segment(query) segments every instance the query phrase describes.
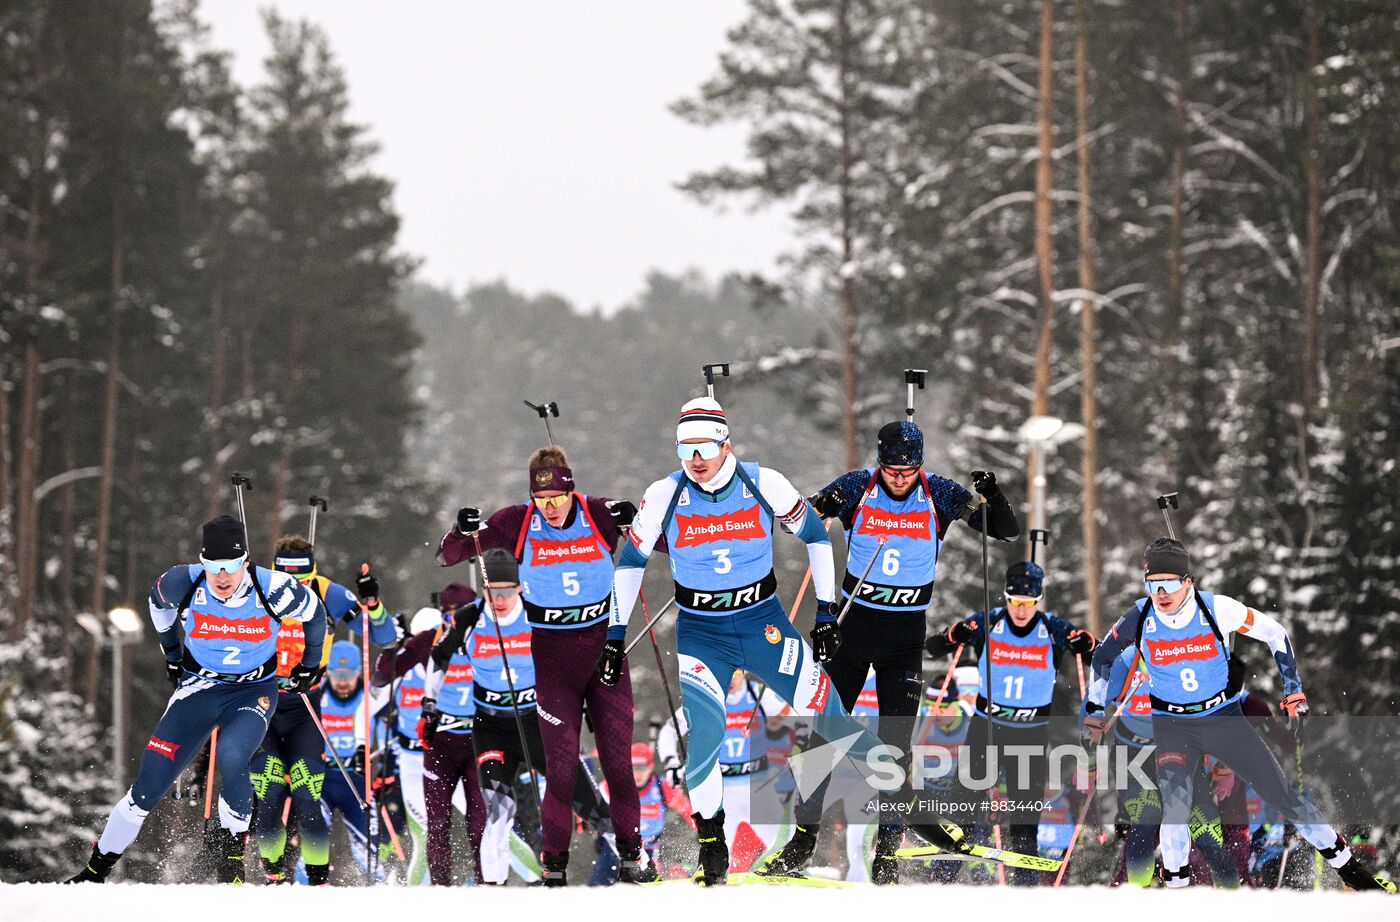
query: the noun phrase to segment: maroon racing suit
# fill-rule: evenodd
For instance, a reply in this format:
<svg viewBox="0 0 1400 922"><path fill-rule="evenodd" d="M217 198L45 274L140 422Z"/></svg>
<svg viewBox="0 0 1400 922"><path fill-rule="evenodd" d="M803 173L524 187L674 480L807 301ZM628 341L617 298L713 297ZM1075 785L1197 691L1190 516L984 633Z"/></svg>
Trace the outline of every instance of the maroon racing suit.
<svg viewBox="0 0 1400 922"><path fill-rule="evenodd" d="M607 499L575 493L570 513L558 529L551 527L533 504L511 505L492 514L478 535L482 549L504 548L522 562L522 599L531 622L540 731L545 750L547 787L542 808L543 852L552 855L567 855L573 827L572 797L579 769L580 731L586 708L597 743L600 766L611 794L611 815L620 853L625 857L640 850L640 806L631 771L630 753L633 736L633 701L629 674L625 668L616 686L601 684L595 666L605 641L610 602L612 555L622 540ZM564 586L578 568L605 566L609 571L596 583L608 585L599 600L580 599L585 604L573 609L546 595L558 582L548 572L569 567ZM440 565L449 566L475 558L474 541L453 528L441 540L437 558ZM576 562L552 564L554 560L567 560L572 553Z"/></svg>
<svg viewBox="0 0 1400 922"><path fill-rule="evenodd" d="M452 886L453 853L451 829L455 789L460 783L464 793L468 834L476 881L481 882L480 846L487 819L487 812L478 777L472 734L446 731L437 734L430 749L424 750L420 739L406 735L396 726L397 743L405 752L422 752L423 764L422 783L427 836L427 857L430 880L435 885ZM378 688L389 686L419 666L426 666L438 631L426 630L412 636L398 651L387 650L380 654L373 673L373 687Z"/></svg>

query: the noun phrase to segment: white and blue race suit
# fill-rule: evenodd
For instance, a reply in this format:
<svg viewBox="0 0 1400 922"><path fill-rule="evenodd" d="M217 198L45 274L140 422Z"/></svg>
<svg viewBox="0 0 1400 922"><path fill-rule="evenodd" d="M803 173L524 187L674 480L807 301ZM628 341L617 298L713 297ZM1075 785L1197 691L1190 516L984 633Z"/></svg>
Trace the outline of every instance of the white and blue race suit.
<svg viewBox="0 0 1400 922"><path fill-rule="evenodd" d="M719 765L726 731L726 693L730 676L739 668L751 673L789 703L797 715L849 719L828 676L775 597L772 539L777 523L807 544L816 598L829 605L834 600L835 584L830 542L816 512L781 473L754 464L740 463L731 453L709 483L697 484L680 470L652 484L646 492L616 569L615 584L617 600L608 631L609 640L622 639L637 598L644 568L659 540L665 537L679 610L677 622L678 665L684 712L690 731L686 772L692 803L703 818L714 816L724 803ZM860 732L851 754L858 759L879 742L853 724L817 731L831 739Z"/></svg>
<svg viewBox="0 0 1400 922"><path fill-rule="evenodd" d="M135 781L110 814L98 845L105 852L121 854L135 838L148 814L198 752L213 730L218 728L221 787L218 807L221 826L239 834L248 830L254 795L247 764L265 733L278 698L275 649L278 625L285 620L303 621L317 638L325 636L325 613L318 601L291 576L251 566L227 598L218 598L207 584L202 565L175 565L155 582L148 598L150 614L168 663L182 662L184 672L146 746ZM313 667L320 661L321 645L308 643L302 663Z"/></svg>

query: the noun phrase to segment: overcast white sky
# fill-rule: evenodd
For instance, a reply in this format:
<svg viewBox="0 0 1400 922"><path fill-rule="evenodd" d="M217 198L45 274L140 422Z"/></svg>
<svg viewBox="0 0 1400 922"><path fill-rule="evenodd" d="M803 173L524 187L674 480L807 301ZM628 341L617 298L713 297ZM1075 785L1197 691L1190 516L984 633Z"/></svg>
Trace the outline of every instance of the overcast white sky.
<svg viewBox="0 0 1400 922"><path fill-rule="evenodd" d="M555 291L584 308L614 309L638 292L648 269L767 270L791 243L790 224L780 209L754 215L736 201L722 213L695 203L672 187L692 170L735 161L744 153L742 128L693 128L670 114L667 103L691 92L713 72L726 29L743 17L744 0L681 2L654 0L402 0L393 3L364 0L201 0L202 17L212 25L214 44L236 53L235 76L246 85L259 81L267 46L258 10L268 7L321 24L347 74L354 116L383 147L375 168L395 181L403 249L422 258L421 278L460 290L469 282L502 279L528 292Z"/></svg>

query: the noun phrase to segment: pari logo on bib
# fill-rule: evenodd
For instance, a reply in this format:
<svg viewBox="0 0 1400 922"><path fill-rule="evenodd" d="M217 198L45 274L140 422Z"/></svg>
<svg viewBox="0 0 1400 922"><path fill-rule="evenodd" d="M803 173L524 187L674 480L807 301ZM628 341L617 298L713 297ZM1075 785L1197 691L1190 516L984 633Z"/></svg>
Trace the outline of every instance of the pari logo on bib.
<svg viewBox="0 0 1400 922"><path fill-rule="evenodd" d="M762 507L755 505L749 508L716 516L694 515L677 515L675 520L678 534L674 547L681 548L715 542L740 541L764 539L767 535L761 524Z"/></svg>

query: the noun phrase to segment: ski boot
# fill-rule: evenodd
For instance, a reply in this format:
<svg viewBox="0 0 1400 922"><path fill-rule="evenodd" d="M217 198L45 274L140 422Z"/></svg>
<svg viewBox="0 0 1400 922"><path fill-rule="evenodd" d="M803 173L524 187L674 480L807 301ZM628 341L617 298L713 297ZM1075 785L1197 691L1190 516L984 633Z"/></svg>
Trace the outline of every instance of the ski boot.
<svg viewBox="0 0 1400 922"><path fill-rule="evenodd" d="M697 812L691 816L696 825L699 845L699 866L692 880L703 886L720 886L726 883L729 864L729 853L724 832L725 813L722 808L711 819L705 819Z"/></svg>
<svg viewBox="0 0 1400 922"><path fill-rule="evenodd" d="M329 886L330 865L328 864L315 865L309 864L305 865L308 886ZM292 878L289 873L287 881L288 883L292 882Z"/></svg>
<svg viewBox="0 0 1400 922"><path fill-rule="evenodd" d="M566 873L569 857L568 852L556 853L541 852L542 884L546 887L567 887L567 877Z"/></svg>
<svg viewBox="0 0 1400 922"><path fill-rule="evenodd" d="M103 883L117 861L121 857L119 853L102 853L95 842L91 855L85 867L64 883Z"/></svg>
<svg viewBox="0 0 1400 922"><path fill-rule="evenodd" d="M658 875L641 845L640 839L629 840L618 839L618 847L620 866L618 881L622 883L640 884L653 882L658 879Z"/></svg>
<svg viewBox="0 0 1400 922"><path fill-rule="evenodd" d="M240 885L244 882L245 849L247 833L234 833L220 826L210 837L213 843L211 850L217 883Z"/></svg>
<svg viewBox="0 0 1400 922"><path fill-rule="evenodd" d="M1397 893L1397 886L1395 882L1379 875L1353 852L1345 863L1335 868L1339 876L1347 887L1353 890L1381 890L1392 894Z"/></svg>
<svg viewBox="0 0 1400 922"><path fill-rule="evenodd" d="M898 883L898 860L895 856L895 852L902 844L903 826L898 824L881 824L877 830L874 856L872 860L871 879L875 885L893 885Z"/></svg>
<svg viewBox="0 0 1400 922"><path fill-rule="evenodd" d="M910 831L947 853L956 854L964 853L967 848L963 831L957 824L945 820L941 820L935 823L921 824L914 824L909 826Z"/></svg>
<svg viewBox="0 0 1400 922"><path fill-rule="evenodd" d="M761 876L791 876L799 874L811 859L815 849L817 835L821 827L816 824L807 825L797 824L793 835L780 851L776 853L759 869L754 872Z"/></svg>

